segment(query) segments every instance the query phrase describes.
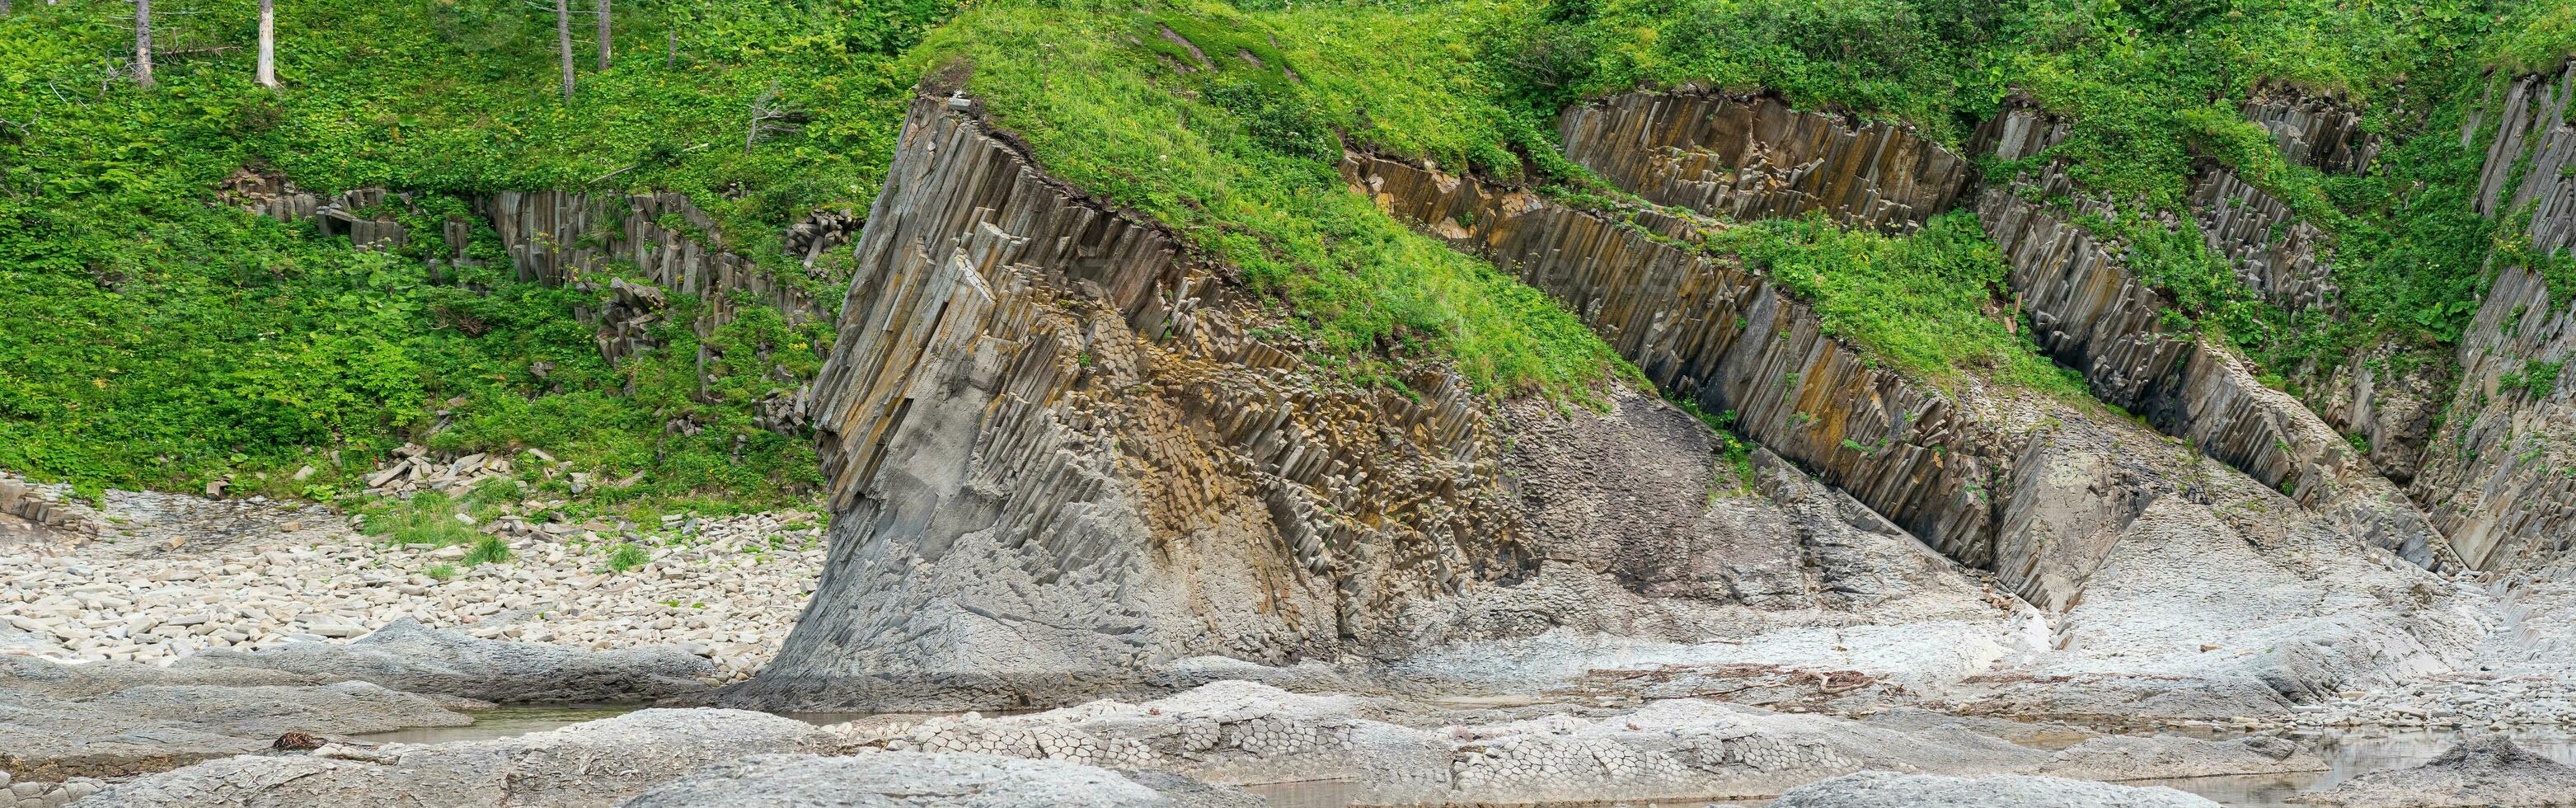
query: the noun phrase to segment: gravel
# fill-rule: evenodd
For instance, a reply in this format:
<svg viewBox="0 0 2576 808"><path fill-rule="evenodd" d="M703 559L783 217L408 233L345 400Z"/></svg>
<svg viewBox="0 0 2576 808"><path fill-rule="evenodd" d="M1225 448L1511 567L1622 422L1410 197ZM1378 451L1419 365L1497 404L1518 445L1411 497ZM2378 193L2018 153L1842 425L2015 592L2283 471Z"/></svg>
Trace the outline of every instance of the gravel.
<svg viewBox="0 0 2576 808"><path fill-rule="evenodd" d="M267 505L273 518L234 521L268 527L200 550L193 543L138 553L131 545L81 540L1 543L0 625L15 630L0 652L66 661L123 660L163 664L207 648L268 649L299 641L343 642L407 617L434 628L458 628L477 636L601 650L673 644L714 660L726 682L746 677L773 656L819 576L825 554L816 515L792 512L678 519L642 532L607 535L537 525L510 537L516 559L470 567L458 560L466 548L387 544L353 531L342 518L321 525L308 506ZM621 574L604 569L611 547L628 540L650 552L653 562ZM456 575L442 582L423 573L445 564Z"/></svg>

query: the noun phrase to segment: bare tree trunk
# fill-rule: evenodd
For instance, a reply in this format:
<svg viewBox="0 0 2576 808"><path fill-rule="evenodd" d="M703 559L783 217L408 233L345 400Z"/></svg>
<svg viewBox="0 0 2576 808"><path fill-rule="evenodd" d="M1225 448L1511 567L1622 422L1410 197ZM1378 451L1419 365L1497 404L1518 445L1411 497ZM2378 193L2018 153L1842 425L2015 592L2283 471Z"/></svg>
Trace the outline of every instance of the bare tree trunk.
<svg viewBox="0 0 2576 808"><path fill-rule="evenodd" d="M597 42L597 70L605 72L610 68L612 49L612 0L597 0L596 38Z"/></svg>
<svg viewBox="0 0 2576 808"><path fill-rule="evenodd" d="M275 48L275 21L274 0L259 0L258 47L256 71L256 82L265 87L274 88L279 86L275 74L274 64Z"/></svg>
<svg viewBox="0 0 2576 808"><path fill-rule="evenodd" d="M151 9L150 0L135 0L136 74L138 85L145 89L151 89L154 85L152 57L151 26Z"/></svg>
<svg viewBox="0 0 2576 808"><path fill-rule="evenodd" d="M568 104L572 99L575 87L575 71L571 47L571 39L569 19L569 0L556 0L556 12L558 27L558 40L561 74L561 89L563 101Z"/></svg>
<svg viewBox="0 0 2576 808"><path fill-rule="evenodd" d="M0 0L0 16L6 16L10 14L11 10L11 4L10 0Z"/></svg>
<svg viewBox="0 0 2576 808"><path fill-rule="evenodd" d="M676 68L676 55L678 43L676 26L668 31L668 47L666 53L666 69ZM1 3L7 0L0 0Z"/></svg>

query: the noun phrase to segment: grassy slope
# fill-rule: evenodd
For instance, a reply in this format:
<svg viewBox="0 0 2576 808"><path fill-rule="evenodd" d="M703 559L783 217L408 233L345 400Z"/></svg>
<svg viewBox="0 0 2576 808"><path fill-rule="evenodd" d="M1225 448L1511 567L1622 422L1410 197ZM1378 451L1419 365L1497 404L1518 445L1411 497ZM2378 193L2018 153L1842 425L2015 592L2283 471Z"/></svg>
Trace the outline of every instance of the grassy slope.
<svg viewBox="0 0 2576 808"><path fill-rule="evenodd" d="M645 361L609 369L571 312L591 296L517 283L490 269L432 283L415 257L356 252L311 233L210 206L215 183L238 166L266 162L311 188L336 189L376 184L454 194L504 188L581 186L618 167L642 164L599 190L656 187L691 191L722 223L734 247L781 269L791 266L773 244L786 223L818 205L864 206L877 184L909 80L886 72L891 57L946 8L932 3L874 4L855 15L783 4L673 3L621 15L621 55L611 71L592 72L585 44L580 93L569 107L554 98L549 16L503 0L453 0L432 4L281 3L281 92L252 87L242 53L164 59L152 93L102 74L131 49L114 4L23 5L0 25L0 173L0 356L0 467L93 489L104 485L188 488L230 474L235 489L323 497L346 490L383 450L426 434L445 409L455 422L429 442L466 451L540 447L612 478L649 469L646 483L609 498L665 498L709 494L739 505L778 502L815 479L807 442L752 428L747 404L775 386L770 371L812 372L824 334L794 332L758 310L714 336L716 396L695 399L697 335L665 328L666 350ZM164 49L247 40L250 5L162 3ZM743 148L744 110L773 82L814 119L802 135ZM685 416L708 427L697 437L665 435L664 422ZM461 203L433 193L424 223ZM299 483L284 477L309 462L321 473ZM542 381L527 370L538 360L557 367ZM478 249L496 258L488 231Z"/></svg>
<svg viewBox="0 0 2576 808"><path fill-rule="evenodd" d="M1903 118L1954 144L2014 92L2076 119L2075 137L2055 151L2091 189L2171 208L2200 156L2228 163L2336 232L2351 319L2299 325L2257 305L2194 239L2139 229L2139 264L2203 319L2280 366L2385 334L2432 345L2454 338L2493 235L2461 206L2459 182L2477 157L2441 135L2470 100L2478 67L2539 61L2565 48L2565 8L2525 2L1971 2L1967 0L1617 0L1268 3L977 3L911 46L949 7L925 2L677 3L621 12L618 65L583 79L573 105L552 98L551 18L506 0L446 0L426 5L294 4L282 11L284 93L251 88L240 53L166 62L154 94L100 76L124 46L112 4L39 7L0 22L0 214L0 349L29 359L0 368L0 466L83 483L188 487L211 476L292 470L320 450L382 451L463 397L444 442L459 447L539 446L617 471L650 467L665 496L695 490L762 497L809 480L808 449L750 430L740 407L771 360L734 362L723 402L689 400L688 334L662 358L615 370L599 364L567 312L580 296L485 277L431 284L409 260L359 253L206 205L214 180L247 161L274 164L312 188L386 184L454 193L513 187L580 186L625 165L613 186L682 189L716 214L735 245L782 271L774 234L813 206L865 207L913 79L960 63L1000 121L1028 136L1051 171L1169 221L1284 300L1328 351L1315 359L1377 378L1388 360L1451 360L1488 390L1575 392L1623 371L1598 341L1541 296L1402 228L1338 186L1334 137L1542 185L1574 201L1605 189L1553 153L1548 115L1563 102L1649 83L1776 88L1797 103ZM1797 221L1738 228L1717 246L1772 269L1819 303L1832 328L1890 363L1937 379L1964 372L2040 386L2066 383L1981 310L2001 267L1962 213L1913 238L1893 239ZM2371 103L2373 127L2398 141L2372 178L2327 178L2283 165L2234 106L2257 80L2281 80ZM739 142L748 104L772 85L815 120L804 132L745 148ZM165 25L164 41L244 41L247 10L211 4ZM1157 26L1172 26L1215 53L1215 70L1187 70ZM774 330L720 335L747 353L812 340ZM689 413L718 424L700 441L661 437L661 421ZM504 326L473 337L452 328L459 313ZM539 358L565 367L542 384L523 369Z"/></svg>

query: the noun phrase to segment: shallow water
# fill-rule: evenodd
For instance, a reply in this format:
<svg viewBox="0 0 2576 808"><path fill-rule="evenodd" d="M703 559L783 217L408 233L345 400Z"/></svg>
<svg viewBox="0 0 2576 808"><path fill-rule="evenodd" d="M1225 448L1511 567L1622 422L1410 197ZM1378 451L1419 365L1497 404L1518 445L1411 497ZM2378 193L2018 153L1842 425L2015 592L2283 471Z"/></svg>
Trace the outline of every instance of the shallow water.
<svg viewBox="0 0 2576 808"><path fill-rule="evenodd" d="M2165 786L2200 795L2225 805L2252 808L2297 808L2286 800L2296 795L2326 788L2367 772L2410 767L2429 761L2463 734L2482 735L2489 731L2353 729L2302 739L2330 764L2326 771L2286 774L2129 781L2128 785ZM472 713L477 720L470 726L414 728L354 736L358 740L374 743L438 743L485 740L554 729L576 723L612 717L639 709L642 705L571 705L542 707L506 707ZM1247 789L1266 797L1274 808L1345 808L1366 795L1364 789L1354 782L1329 780L1248 785ZM2576 765L2576 734L2550 727L2503 731L2524 746L2565 764ZM819 712L781 714L821 726L869 717L866 713ZM1711 804L1706 800L1604 802L1596 805L1641 808L1694 808ZM1762 804L1753 801L1721 803L1729 808Z"/></svg>

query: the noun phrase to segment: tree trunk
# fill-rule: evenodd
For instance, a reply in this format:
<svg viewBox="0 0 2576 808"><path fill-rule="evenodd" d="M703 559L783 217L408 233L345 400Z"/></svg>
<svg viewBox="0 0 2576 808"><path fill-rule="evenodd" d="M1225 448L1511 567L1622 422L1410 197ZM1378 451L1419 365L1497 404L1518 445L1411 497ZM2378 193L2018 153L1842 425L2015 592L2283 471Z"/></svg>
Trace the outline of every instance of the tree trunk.
<svg viewBox="0 0 2576 808"><path fill-rule="evenodd" d="M666 54L666 69L676 68L676 55L678 43L676 26L668 31L668 46Z"/></svg>
<svg viewBox="0 0 2576 808"><path fill-rule="evenodd" d="M0 16L7 16L11 11L11 4L10 0L0 0Z"/></svg>
<svg viewBox="0 0 2576 808"><path fill-rule="evenodd" d="M572 99L575 88L575 71L573 57L571 50L571 39L569 19L569 0L556 0L556 13L558 26L558 43L561 73L561 91L564 102L568 104Z"/></svg>
<svg viewBox="0 0 2576 808"><path fill-rule="evenodd" d="M596 38L597 42L597 70L605 72L610 68L612 49L612 0L597 0Z"/></svg>
<svg viewBox="0 0 2576 808"><path fill-rule="evenodd" d="M135 0L136 76L138 86L150 90L154 85L152 55L151 26L151 0Z"/></svg>
<svg viewBox="0 0 2576 808"><path fill-rule="evenodd" d="M256 80L258 84L272 89L278 87L274 66L275 48L275 21L274 0L259 0L258 47L256 69Z"/></svg>

